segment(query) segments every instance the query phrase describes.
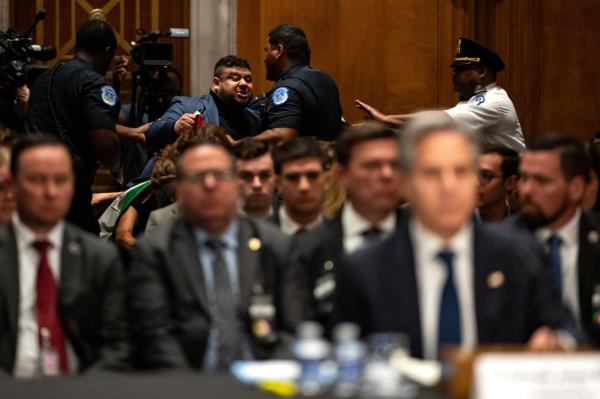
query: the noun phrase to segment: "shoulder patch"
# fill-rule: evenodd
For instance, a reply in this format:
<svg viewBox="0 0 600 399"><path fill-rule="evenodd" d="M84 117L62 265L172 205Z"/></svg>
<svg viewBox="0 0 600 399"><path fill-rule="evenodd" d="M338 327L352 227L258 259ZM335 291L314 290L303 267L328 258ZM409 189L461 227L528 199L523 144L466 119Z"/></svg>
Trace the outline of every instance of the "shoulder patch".
<svg viewBox="0 0 600 399"><path fill-rule="evenodd" d="M480 96L475 97L473 100L474 103L478 106L485 102L485 97L480 95Z"/></svg>
<svg viewBox="0 0 600 399"><path fill-rule="evenodd" d="M276 105L280 105L285 103L288 99L288 88L286 87L279 87L273 92L272 97L272 102Z"/></svg>
<svg viewBox="0 0 600 399"><path fill-rule="evenodd" d="M115 105L117 101L117 94L115 90L109 85L104 85L100 90L100 95L103 102L111 107Z"/></svg>

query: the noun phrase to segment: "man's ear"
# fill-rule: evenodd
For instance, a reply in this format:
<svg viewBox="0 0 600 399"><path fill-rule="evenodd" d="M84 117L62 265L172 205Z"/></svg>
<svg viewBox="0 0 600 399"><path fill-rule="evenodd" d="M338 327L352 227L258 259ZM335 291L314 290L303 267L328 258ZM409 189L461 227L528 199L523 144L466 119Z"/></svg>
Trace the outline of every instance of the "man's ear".
<svg viewBox="0 0 600 399"><path fill-rule="evenodd" d="M211 90L216 93L218 93L218 89L219 91L221 81L220 80L217 76L214 76L212 82L211 86Z"/></svg>
<svg viewBox="0 0 600 399"><path fill-rule="evenodd" d="M568 190L570 198L576 202L579 203L583 198L587 184L583 176L575 176L569 183Z"/></svg>
<svg viewBox="0 0 600 399"><path fill-rule="evenodd" d="M511 193L512 192L516 189L518 181L518 176L516 175L510 175L504 182L504 187L507 193Z"/></svg>
<svg viewBox="0 0 600 399"><path fill-rule="evenodd" d="M331 166L332 178L336 179L342 188L346 189L346 167L337 162L336 161L332 167Z"/></svg>
<svg viewBox="0 0 600 399"><path fill-rule="evenodd" d="M274 48L275 52L275 56L277 60L278 59L283 56L285 52L284 48L282 44L277 44Z"/></svg>

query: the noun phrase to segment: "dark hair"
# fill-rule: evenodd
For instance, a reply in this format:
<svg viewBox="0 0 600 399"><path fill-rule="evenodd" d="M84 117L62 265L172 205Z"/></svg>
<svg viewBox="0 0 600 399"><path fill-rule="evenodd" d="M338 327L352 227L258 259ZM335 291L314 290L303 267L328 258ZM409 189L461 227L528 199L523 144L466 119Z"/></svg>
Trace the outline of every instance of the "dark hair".
<svg viewBox="0 0 600 399"><path fill-rule="evenodd" d="M275 148L273 152L273 157L275 172L276 174L280 175L282 167L286 162L288 162L303 158L317 158L325 170L325 161L323 152L321 146L316 140L306 137L301 137L299 138L293 139Z"/></svg>
<svg viewBox="0 0 600 399"><path fill-rule="evenodd" d="M306 36L303 30L296 25L288 24L283 24L276 27L269 33L268 37L269 45L274 46L280 44L283 46L287 58L293 61L309 64L311 53Z"/></svg>
<svg viewBox="0 0 600 399"><path fill-rule="evenodd" d="M100 20L89 20L79 27L76 37L75 51L84 51L92 55L101 54L105 52L108 47L113 51L116 50L117 42L114 32L109 24Z"/></svg>
<svg viewBox="0 0 600 399"><path fill-rule="evenodd" d="M503 176L503 180L505 180L509 177L513 175L519 176L519 170L520 158L519 154L515 151L507 147L503 146L484 146L482 150L482 154L499 154L502 158L501 169Z"/></svg>
<svg viewBox="0 0 600 399"><path fill-rule="evenodd" d="M232 68L234 67L251 70L249 62L245 59L243 59L234 55L228 55L219 59L216 63L214 67L214 76L220 76L222 73L224 68Z"/></svg>
<svg viewBox="0 0 600 399"><path fill-rule="evenodd" d="M369 121L349 128L342 133L337 140L335 147L337 162L345 167L348 164L351 158L352 149L358 144L366 141L378 139L393 139L397 142L399 142L399 138L398 133L395 129L391 128L384 124L374 121Z"/></svg>
<svg viewBox="0 0 600 399"><path fill-rule="evenodd" d="M10 169L12 175L17 177L18 167L18 162L21 155L24 152L31 149L41 147L55 147L57 146L63 148L68 155L69 152L66 146L56 138L52 136L44 134L32 134L30 135L24 135L17 140L11 150Z"/></svg>
<svg viewBox="0 0 600 399"><path fill-rule="evenodd" d="M234 149L234 154L237 159L242 160L248 160L257 158L269 153L271 149L270 145L266 142L258 140L254 138L245 138L240 140Z"/></svg>
<svg viewBox="0 0 600 399"><path fill-rule="evenodd" d="M578 140L564 134L552 133L537 137L530 146L526 150L530 152L543 151L559 151L560 157L561 168L566 180L572 180L574 177L581 176L587 181L589 181L589 173L590 163L583 144Z"/></svg>
<svg viewBox="0 0 600 399"><path fill-rule="evenodd" d="M180 161L181 156L188 150L204 145L211 145L220 147L232 157L232 165L236 166L233 157L232 146L227 137L227 131L216 125L206 124L185 135L179 137L174 144L173 153L174 151L173 158L175 162L176 172L176 176L181 176Z"/></svg>

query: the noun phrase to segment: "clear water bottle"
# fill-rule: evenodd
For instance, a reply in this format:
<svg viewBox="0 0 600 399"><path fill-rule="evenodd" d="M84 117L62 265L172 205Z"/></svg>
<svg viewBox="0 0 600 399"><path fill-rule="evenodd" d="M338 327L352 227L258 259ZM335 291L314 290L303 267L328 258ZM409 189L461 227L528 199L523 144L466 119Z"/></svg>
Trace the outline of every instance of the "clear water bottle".
<svg viewBox="0 0 600 399"><path fill-rule="evenodd" d="M39 361L40 374L44 377L52 377L60 375L60 361L58 352L51 346L51 334L48 328L42 327L40 331L41 337L41 343Z"/></svg>
<svg viewBox="0 0 600 399"><path fill-rule="evenodd" d="M330 348L328 342L322 337L323 331L322 327L316 322L302 322L297 329L297 338L293 346L293 352L301 368L301 373L298 385L301 395L306 396L315 396L320 394L324 389L321 379L321 366L329 354Z"/></svg>
<svg viewBox="0 0 600 399"><path fill-rule="evenodd" d="M356 324L350 323L341 323L334 329L335 349L335 354L338 367L338 375L336 385L334 391L335 396L345 398L357 395L360 392L362 376L364 368L366 356L366 345L359 340L360 330Z"/></svg>

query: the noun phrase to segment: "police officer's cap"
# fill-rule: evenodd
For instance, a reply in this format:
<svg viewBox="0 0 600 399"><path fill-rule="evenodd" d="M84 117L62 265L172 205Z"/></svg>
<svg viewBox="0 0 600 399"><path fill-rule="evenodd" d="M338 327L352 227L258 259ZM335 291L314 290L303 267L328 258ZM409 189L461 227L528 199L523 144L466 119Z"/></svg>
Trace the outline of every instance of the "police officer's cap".
<svg viewBox="0 0 600 399"><path fill-rule="evenodd" d="M501 58L494 52L476 41L466 38L458 38L456 53L454 60L450 67L455 67L479 63L488 67L496 71L502 71L505 66Z"/></svg>

